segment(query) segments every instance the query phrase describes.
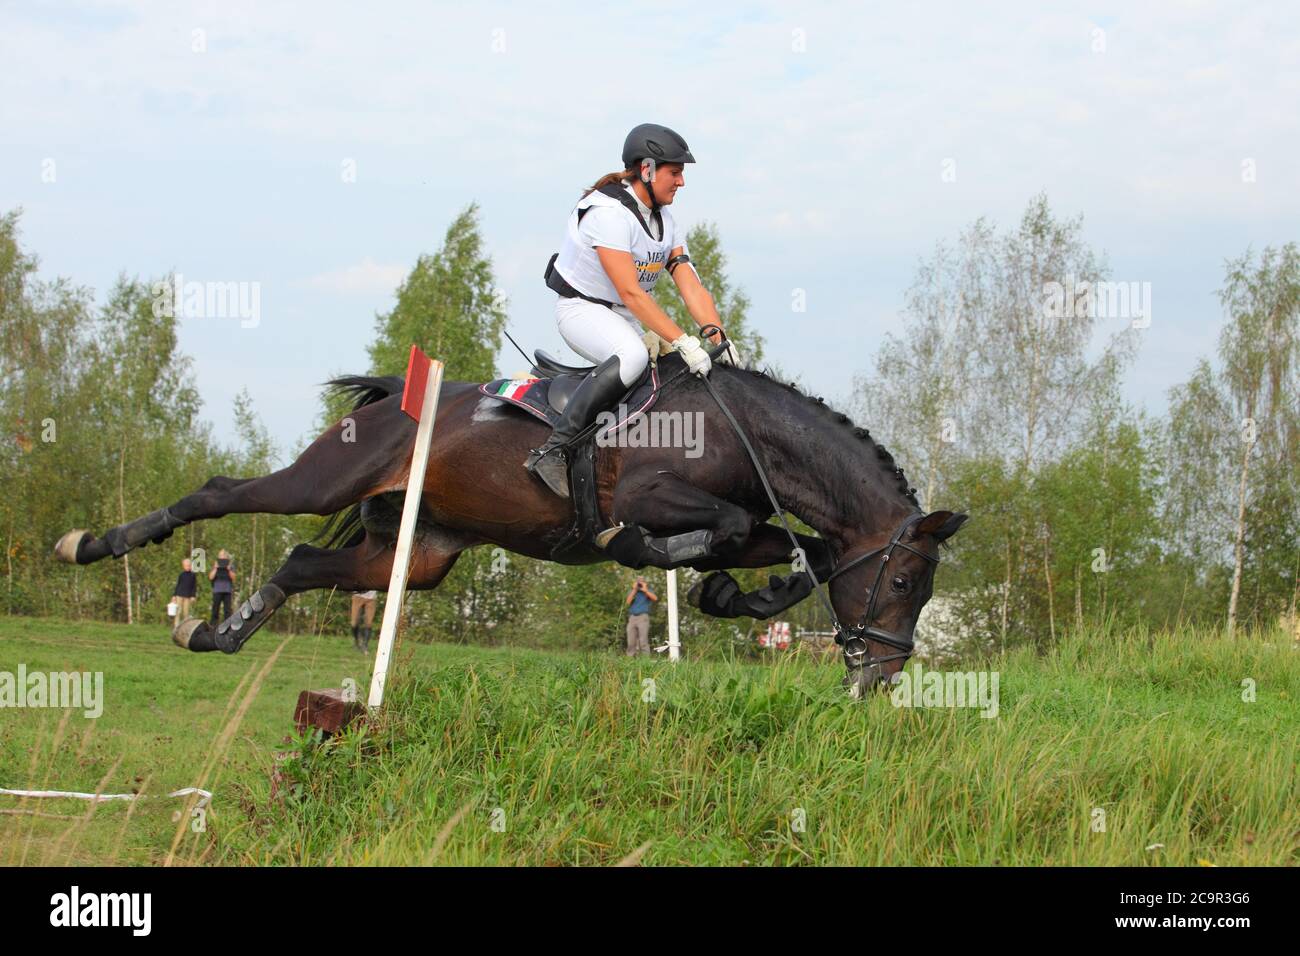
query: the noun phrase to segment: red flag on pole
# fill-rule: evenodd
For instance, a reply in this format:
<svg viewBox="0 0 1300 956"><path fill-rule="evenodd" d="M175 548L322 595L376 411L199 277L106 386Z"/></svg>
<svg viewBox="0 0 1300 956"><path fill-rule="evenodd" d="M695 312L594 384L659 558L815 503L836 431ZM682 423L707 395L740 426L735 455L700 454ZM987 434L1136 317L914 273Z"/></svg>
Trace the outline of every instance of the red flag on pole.
<svg viewBox="0 0 1300 956"><path fill-rule="evenodd" d="M444 370L443 362L433 361L413 344L410 354L401 410L417 421L407 482L383 618L380 629L380 639L372 676L368 705L372 713L382 705L387 673L395 642L414 547L417 518L426 474Z"/></svg>
<svg viewBox="0 0 1300 956"><path fill-rule="evenodd" d="M418 422L421 416L428 377L432 361L417 345L412 344L409 356L401 407L402 411Z"/></svg>

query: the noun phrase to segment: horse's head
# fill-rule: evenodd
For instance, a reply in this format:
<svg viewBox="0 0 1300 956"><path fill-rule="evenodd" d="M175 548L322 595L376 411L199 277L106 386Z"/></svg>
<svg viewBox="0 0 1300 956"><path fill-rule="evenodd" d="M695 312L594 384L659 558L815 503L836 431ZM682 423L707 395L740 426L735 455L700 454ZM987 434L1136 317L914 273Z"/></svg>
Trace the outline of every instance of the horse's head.
<svg viewBox="0 0 1300 956"><path fill-rule="evenodd" d="M888 683L890 677L901 670L911 653L916 624L921 610L932 595L934 574L939 560L939 544L957 532L969 515L940 511L910 516L888 532L888 538L881 542L879 534L845 551L830 582L832 604L844 629L845 657L849 670L847 682L855 698Z"/></svg>

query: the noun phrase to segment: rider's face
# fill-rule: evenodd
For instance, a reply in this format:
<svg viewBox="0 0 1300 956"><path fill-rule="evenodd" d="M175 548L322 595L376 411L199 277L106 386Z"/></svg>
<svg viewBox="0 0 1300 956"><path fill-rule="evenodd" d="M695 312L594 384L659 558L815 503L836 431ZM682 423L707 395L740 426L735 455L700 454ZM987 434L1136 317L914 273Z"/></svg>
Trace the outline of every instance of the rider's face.
<svg viewBox="0 0 1300 956"><path fill-rule="evenodd" d="M653 181L648 186L654 193L656 199L660 205L667 205L673 202L676 191L684 186L684 165L680 163L670 163L656 165Z"/></svg>

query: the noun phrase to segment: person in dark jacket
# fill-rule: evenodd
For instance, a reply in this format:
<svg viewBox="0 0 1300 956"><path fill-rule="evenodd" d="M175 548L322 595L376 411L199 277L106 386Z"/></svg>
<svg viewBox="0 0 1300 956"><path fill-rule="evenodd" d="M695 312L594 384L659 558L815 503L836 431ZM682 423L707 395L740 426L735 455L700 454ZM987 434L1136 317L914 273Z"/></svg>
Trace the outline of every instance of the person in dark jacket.
<svg viewBox="0 0 1300 956"><path fill-rule="evenodd" d="M172 600L177 604L177 612L173 623L174 627L191 616L193 603L196 596L197 582L197 577L192 568L191 560L187 558L182 560L182 568L173 591Z"/></svg>
<svg viewBox="0 0 1300 956"><path fill-rule="evenodd" d="M228 552L224 548L219 551L217 560L208 575L212 585L212 602L211 623L213 627L233 613L233 595L235 583L235 574ZM219 610L224 606L224 613L219 617Z"/></svg>

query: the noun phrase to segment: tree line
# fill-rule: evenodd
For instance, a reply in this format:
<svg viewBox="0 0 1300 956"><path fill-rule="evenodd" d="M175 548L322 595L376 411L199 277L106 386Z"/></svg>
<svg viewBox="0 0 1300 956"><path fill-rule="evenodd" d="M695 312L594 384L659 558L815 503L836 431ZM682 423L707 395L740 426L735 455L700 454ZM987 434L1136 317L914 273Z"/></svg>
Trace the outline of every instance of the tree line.
<svg viewBox="0 0 1300 956"><path fill-rule="evenodd" d="M1104 261L1082 240L1082 218L1059 218L1042 194L1032 199L1016 227L1000 231L983 218L923 259L905 299L903 332L885 336L871 374L858 382L858 408L918 478L922 505L965 508L972 514L942 571L957 634L980 648L1050 643L1068 629L1102 622L1221 625L1227 631L1294 620L1300 575L1300 518L1297 355L1300 344L1300 252L1294 244L1243 253L1226 261L1219 302L1224 314L1216 355L1202 357L1188 380L1171 389L1166 413L1154 416L1125 403L1120 389L1142 354L1182 334L1179 315L1153 316L1149 291L1111 279ZM1110 294L1129 285L1132 296Z"/></svg>

